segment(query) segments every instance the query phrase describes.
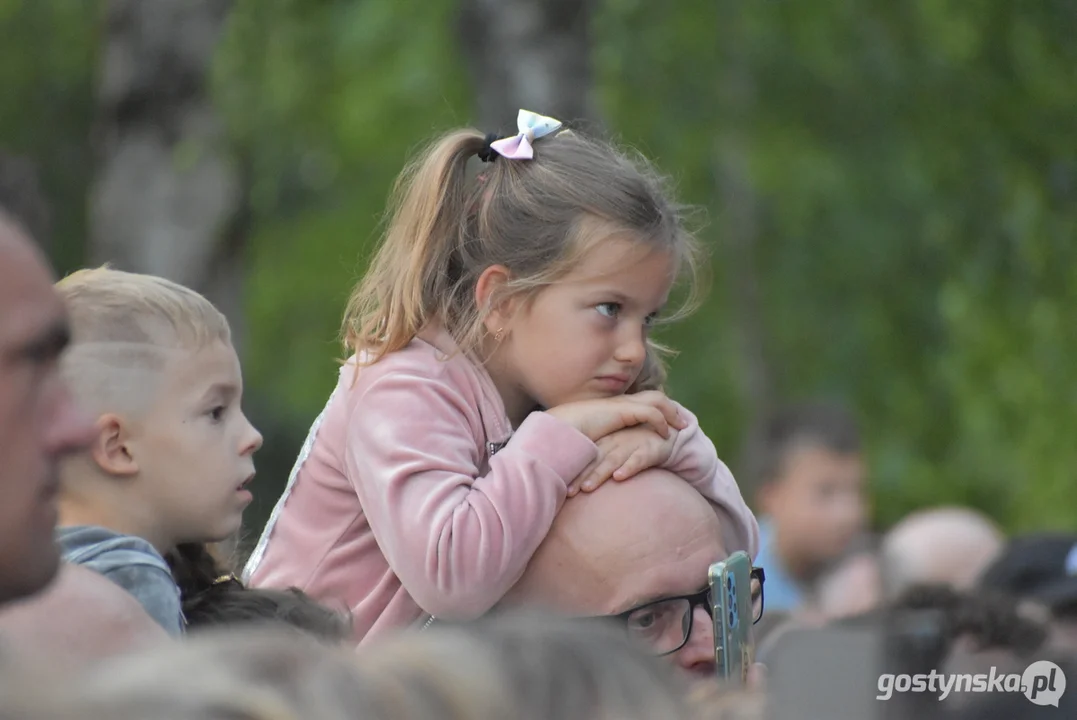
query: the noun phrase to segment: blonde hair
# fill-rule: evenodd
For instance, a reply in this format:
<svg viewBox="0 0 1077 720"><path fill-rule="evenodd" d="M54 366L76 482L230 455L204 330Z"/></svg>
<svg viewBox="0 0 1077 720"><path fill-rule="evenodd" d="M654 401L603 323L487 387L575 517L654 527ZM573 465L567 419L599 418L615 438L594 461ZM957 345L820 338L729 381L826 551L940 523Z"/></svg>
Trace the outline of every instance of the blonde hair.
<svg viewBox="0 0 1077 720"><path fill-rule="evenodd" d="M90 342L142 343L167 347L204 346L216 341L231 343L230 329L225 316L202 295L182 285L157 276L115 270L107 266L76 271L58 282L56 288L66 305L70 316L75 343Z"/></svg>
<svg viewBox="0 0 1077 720"><path fill-rule="evenodd" d="M152 393L144 386L134 388L133 376L142 373L150 384L157 379L170 350L198 350L215 342L230 344L231 334L227 318L200 294L182 285L156 276L121 271L103 267L75 271L58 282L56 288L67 308L72 329L73 342L63 360L64 373L73 392L87 411L101 413L146 406Z"/></svg>
<svg viewBox="0 0 1077 720"><path fill-rule="evenodd" d="M681 310L666 320L680 317L698 304L703 267L701 249L693 235L685 229L685 209L669 200L665 180L641 156L623 153L608 144L567 130L537 141L532 160L510 160L497 156L477 178L468 177L468 161L486 149L486 138L476 130L457 130L434 141L409 164L397 180L391 200L386 231L366 273L352 293L341 325L345 351L354 354L366 353L365 365L406 346L422 328L433 322L443 325L463 351L476 352L483 338L483 309L475 305L475 289L480 274L491 265L503 265L511 271L513 278L490 299L491 306L516 295L527 298L564 277L591 248L614 233L624 233L640 242L642 248L672 253L679 274L687 278L689 292ZM651 343L656 355L663 349Z"/></svg>

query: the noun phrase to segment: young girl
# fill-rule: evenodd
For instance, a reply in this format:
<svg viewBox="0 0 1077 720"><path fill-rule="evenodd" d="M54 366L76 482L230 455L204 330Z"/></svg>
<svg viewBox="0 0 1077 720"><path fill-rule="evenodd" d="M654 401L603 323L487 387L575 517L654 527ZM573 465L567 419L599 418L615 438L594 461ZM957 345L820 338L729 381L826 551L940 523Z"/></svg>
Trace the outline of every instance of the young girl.
<svg viewBox="0 0 1077 720"><path fill-rule="evenodd" d="M732 477L690 413L656 390L628 394L646 362L657 378L647 336L678 276L696 269L697 248L652 169L603 143L561 130L559 122L521 110L518 136L499 140L468 130L453 132L434 142L401 176L386 235L368 272L353 293L342 323L349 357L324 411L315 422L285 489L245 570L254 587L298 586L321 601L343 601L351 610L356 641L433 616L459 620L478 617L493 606L517 580L568 495L596 487L607 478L624 479L646 467L661 465L681 475L711 501L728 531L727 550L757 550L758 528ZM481 175L468 175L468 163L475 158L488 162Z"/></svg>

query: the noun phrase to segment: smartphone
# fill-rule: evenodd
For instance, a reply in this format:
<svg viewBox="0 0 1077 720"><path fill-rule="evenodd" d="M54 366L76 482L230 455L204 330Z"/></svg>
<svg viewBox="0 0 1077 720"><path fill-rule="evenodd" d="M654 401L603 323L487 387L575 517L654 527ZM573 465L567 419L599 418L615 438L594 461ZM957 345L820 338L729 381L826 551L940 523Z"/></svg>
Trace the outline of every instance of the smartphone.
<svg viewBox="0 0 1077 720"><path fill-rule="evenodd" d="M747 553L740 550L724 560L710 566L708 576L712 599L715 651L718 679L742 685L747 682L748 672L754 660L754 649L751 630L753 623L751 588L751 560Z"/></svg>

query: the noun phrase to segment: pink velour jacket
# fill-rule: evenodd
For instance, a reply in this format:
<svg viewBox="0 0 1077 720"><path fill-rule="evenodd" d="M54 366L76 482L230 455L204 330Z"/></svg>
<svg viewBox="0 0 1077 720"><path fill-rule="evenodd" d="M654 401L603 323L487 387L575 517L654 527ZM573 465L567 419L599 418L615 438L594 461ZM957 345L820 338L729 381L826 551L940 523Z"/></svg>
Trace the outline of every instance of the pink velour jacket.
<svg viewBox="0 0 1077 720"><path fill-rule="evenodd" d="M494 606L520 577L566 499L567 487L597 456L596 444L573 427L544 412L533 412L513 431L499 395L485 369L458 350L446 331L432 330L356 374L354 357L341 370L338 384L310 432L286 486L245 569L252 587L299 587L318 600L351 610L356 642L430 617L459 620L476 618ZM732 476L690 413L691 425L680 432L668 468L696 487L723 517L728 551L746 550L754 557L758 550L758 526Z"/></svg>

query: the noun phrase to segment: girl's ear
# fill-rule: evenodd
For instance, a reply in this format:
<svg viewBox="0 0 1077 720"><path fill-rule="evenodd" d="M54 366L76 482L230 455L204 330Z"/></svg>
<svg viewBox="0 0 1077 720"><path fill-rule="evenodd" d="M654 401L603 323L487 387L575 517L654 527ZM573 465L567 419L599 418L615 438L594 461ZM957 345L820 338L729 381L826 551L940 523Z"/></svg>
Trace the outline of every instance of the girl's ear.
<svg viewBox="0 0 1077 720"><path fill-rule="evenodd" d="M494 265L485 269L476 283L475 296L476 304L483 318L483 323L489 333L493 335L505 330L512 318L514 302L503 299L503 291L511 279L511 272L505 267L501 265Z"/></svg>

